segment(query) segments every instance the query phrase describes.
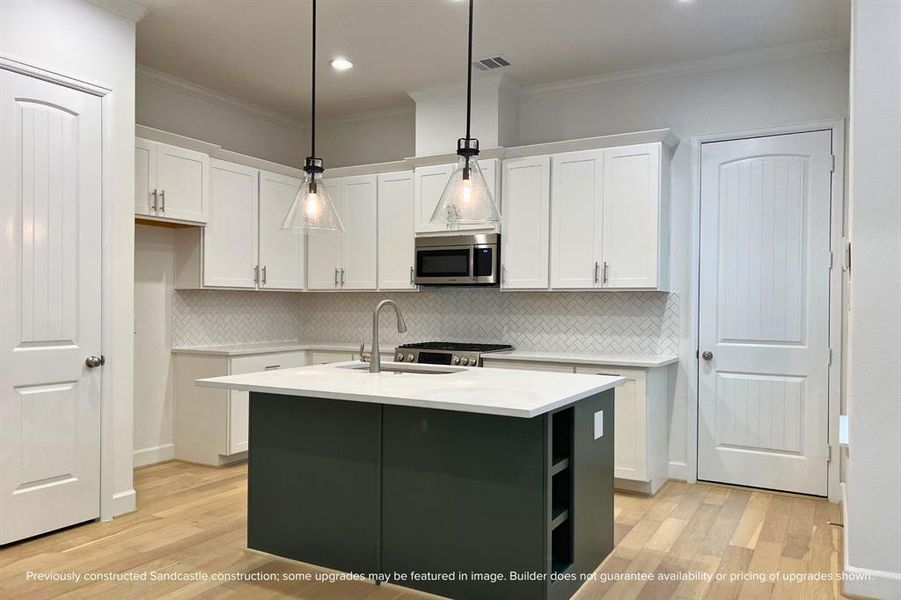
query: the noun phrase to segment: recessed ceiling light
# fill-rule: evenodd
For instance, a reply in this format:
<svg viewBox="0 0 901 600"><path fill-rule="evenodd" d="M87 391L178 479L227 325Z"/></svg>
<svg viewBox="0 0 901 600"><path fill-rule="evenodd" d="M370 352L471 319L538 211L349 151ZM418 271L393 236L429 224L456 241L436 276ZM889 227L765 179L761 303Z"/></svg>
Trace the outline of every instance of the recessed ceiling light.
<svg viewBox="0 0 901 600"><path fill-rule="evenodd" d="M352 62L345 58L341 57L333 58L330 63L333 69L337 71L345 71L350 69L354 66Z"/></svg>

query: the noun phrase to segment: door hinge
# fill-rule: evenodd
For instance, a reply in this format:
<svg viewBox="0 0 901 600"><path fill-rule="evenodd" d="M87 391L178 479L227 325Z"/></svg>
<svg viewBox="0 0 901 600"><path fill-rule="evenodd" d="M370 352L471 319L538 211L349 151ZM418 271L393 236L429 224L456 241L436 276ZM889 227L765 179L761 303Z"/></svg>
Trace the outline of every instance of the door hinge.
<svg viewBox="0 0 901 600"><path fill-rule="evenodd" d="M832 251L830 250L828 254L828 270L832 270L833 269L834 261L834 256Z"/></svg>
<svg viewBox="0 0 901 600"><path fill-rule="evenodd" d="M831 444L827 444L827 463L831 463L832 461L832 446Z"/></svg>
<svg viewBox="0 0 901 600"><path fill-rule="evenodd" d="M835 172L836 164L836 157L833 153L833 155L831 155L831 160L830 173L834 173Z"/></svg>
<svg viewBox="0 0 901 600"><path fill-rule="evenodd" d="M833 353L831 348L827 348L827 366L831 366Z"/></svg>
<svg viewBox="0 0 901 600"><path fill-rule="evenodd" d="M851 244L849 240L845 246L844 259L843 270L850 273L851 269Z"/></svg>
<svg viewBox="0 0 901 600"><path fill-rule="evenodd" d="M700 353L699 349L696 349L696 359L699 359L700 357Z"/></svg>

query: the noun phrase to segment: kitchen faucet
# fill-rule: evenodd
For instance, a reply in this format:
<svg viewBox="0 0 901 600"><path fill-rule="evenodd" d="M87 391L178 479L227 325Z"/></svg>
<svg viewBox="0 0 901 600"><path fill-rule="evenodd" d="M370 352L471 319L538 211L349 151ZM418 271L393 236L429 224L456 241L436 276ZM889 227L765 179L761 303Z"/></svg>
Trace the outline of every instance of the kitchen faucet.
<svg viewBox="0 0 901 600"><path fill-rule="evenodd" d="M397 327L398 333L405 333L407 328L399 306L394 300L386 299L378 303L373 312L373 326L370 365L370 373L379 373L381 370L380 361L379 338L379 317L380 311L384 306L388 305L392 306L396 314L397 320Z"/></svg>

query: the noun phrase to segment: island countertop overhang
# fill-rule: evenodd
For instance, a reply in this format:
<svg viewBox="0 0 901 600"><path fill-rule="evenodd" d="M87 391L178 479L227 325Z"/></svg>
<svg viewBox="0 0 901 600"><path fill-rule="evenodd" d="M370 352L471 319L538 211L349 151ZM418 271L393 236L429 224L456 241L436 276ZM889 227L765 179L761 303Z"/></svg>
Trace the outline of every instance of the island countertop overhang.
<svg viewBox="0 0 901 600"><path fill-rule="evenodd" d="M244 391L434 409L526 418L536 417L567 406L585 398L625 383L625 377L483 368L460 368L445 374L395 373L386 370L377 374L352 367L361 363L346 362L201 379L196 380L198 386ZM396 363L383 362L383 367L391 367Z"/></svg>

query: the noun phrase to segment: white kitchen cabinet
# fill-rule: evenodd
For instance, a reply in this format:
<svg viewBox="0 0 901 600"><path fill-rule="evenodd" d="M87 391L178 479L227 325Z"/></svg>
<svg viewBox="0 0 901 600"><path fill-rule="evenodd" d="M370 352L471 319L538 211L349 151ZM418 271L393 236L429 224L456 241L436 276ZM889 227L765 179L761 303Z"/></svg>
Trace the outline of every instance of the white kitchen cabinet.
<svg viewBox="0 0 901 600"><path fill-rule="evenodd" d="M288 352L235 356L216 354L175 353L173 362L175 418L174 422L176 459L217 466L245 458L248 449L249 393L241 391L204 388L195 385L195 379L305 366L307 362L307 351Z"/></svg>
<svg viewBox="0 0 901 600"><path fill-rule="evenodd" d="M377 286L378 249L377 244L377 175L362 175L343 178L343 212L341 213L345 228L342 238L342 256L341 289L354 290L375 290Z"/></svg>
<svg viewBox="0 0 901 600"><path fill-rule="evenodd" d="M502 246L501 287L511 289L543 289L549 286L549 209L550 187L550 156L537 156L510 160L503 162L504 226L501 238Z"/></svg>
<svg viewBox="0 0 901 600"><path fill-rule="evenodd" d="M313 365L334 363L339 362L343 362L355 360L357 354L350 352L328 351L310 351L310 357L309 364Z"/></svg>
<svg viewBox="0 0 901 600"><path fill-rule="evenodd" d="M258 221L259 171L254 168L214 159L210 163L211 210L208 223L203 236L203 285L209 287L256 288L258 279Z"/></svg>
<svg viewBox="0 0 901 600"><path fill-rule="evenodd" d="M135 210L137 215L157 219L202 224L207 222L209 206L209 156L200 152L143 139L136 138L135 153L136 171Z"/></svg>
<svg viewBox="0 0 901 600"><path fill-rule="evenodd" d="M552 157L551 221L550 266L551 287L569 289L588 289L598 287L600 281L602 206L604 154L602 149L556 155Z"/></svg>
<svg viewBox="0 0 901 600"><path fill-rule="evenodd" d="M413 174L412 170L378 174L378 289L383 290L407 290L416 289L413 279L414 269L414 239L415 219Z"/></svg>
<svg viewBox="0 0 901 600"><path fill-rule="evenodd" d="M661 156L661 143L608 148L604 150L603 229L602 234L602 283L605 288L665 288L668 275L666 255L669 228L667 206L662 188L662 168L665 157Z"/></svg>
<svg viewBox="0 0 901 600"><path fill-rule="evenodd" d="M414 171L414 191L416 224L415 233L430 233L447 231L445 227L431 225L429 222L456 164L456 163L418 167ZM498 159L479 160L479 164L489 190L501 211L499 188L497 184L499 163ZM499 229L489 226L469 225L459 228L463 230L474 230Z"/></svg>
<svg viewBox="0 0 901 600"><path fill-rule="evenodd" d="M550 288L555 289L632 289L665 290L668 283L668 253L669 231L668 200L668 158L660 142L553 155L552 159L550 271Z"/></svg>
<svg viewBox="0 0 901 600"><path fill-rule="evenodd" d="M340 283L340 271L342 260L343 241L341 232L323 231L312 231L307 234L307 258L308 290L330 290L339 289ZM345 216L343 210L343 178L323 180L323 184L327 189L335 208L343 222Z"/></svg>
<svg viewBox="0 0 901 600"><path fill-rule="evenodd" d="M375 290L377 286L377 175L365 175L329 179L324 181L337 211L344 225L345 232L312 231L308 235L308 290Z"/></svg>
<svg viewBox="0 0 901 600"><path fill-rule="evenodd" d="M259 275L258 279L259 287L267 289L290 290L303 290L305 281L305 239L302 233L281 229L281 225L302 182L298 179L265 171L260 171L259 178Z"/></svg>
<svg viewBox="0 0 901 600"><path fill-rule="evenodd" d="M626 378L628 382L615 388L614 397L614 484L616 488L650 494L656 493L667 479L667 367L641 368L627 368L609 365L589 365L527 360L497 360L487 356L482 360L485 368L518 369L618 376Z"/></svg>

